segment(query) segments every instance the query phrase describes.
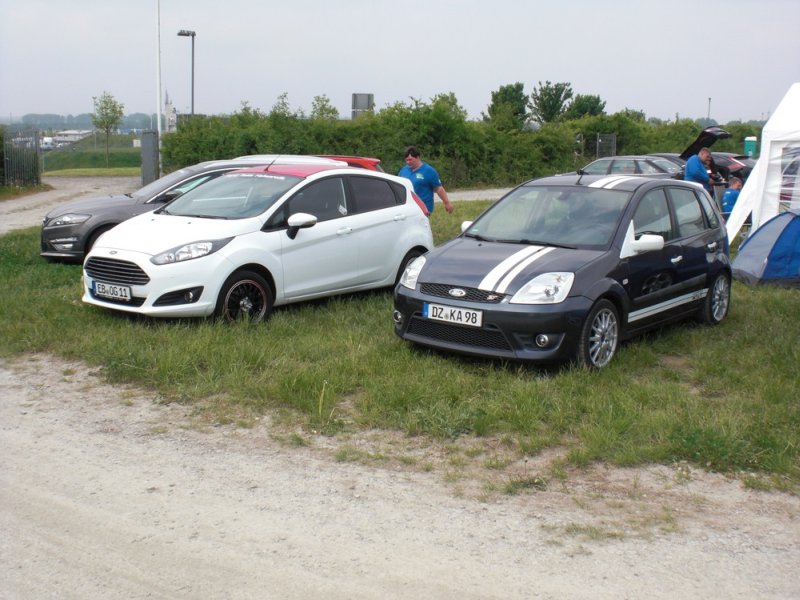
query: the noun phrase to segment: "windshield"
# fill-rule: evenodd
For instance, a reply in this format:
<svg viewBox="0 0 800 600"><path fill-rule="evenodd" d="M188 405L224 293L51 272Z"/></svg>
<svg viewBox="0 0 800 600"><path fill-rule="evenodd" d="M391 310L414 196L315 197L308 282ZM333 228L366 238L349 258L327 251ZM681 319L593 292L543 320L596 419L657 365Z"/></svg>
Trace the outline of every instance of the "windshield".
<svg viewBox="0 0 800 600"><path fill-rule="evenodd" d="M137 190L131 196L148 199L170 188L190 176L194 171L190 168L185 168L173 172L158 179Z"/></svg>
<svg viewBox="0 0 800 600"><path fill-rule="evenodd" d="M295 186L302 178L290 176L259 173L236 173L222 176L184 194L159 211L163 214L224 219L241 219L259 215L272 205L288 190Z"/></svg>
<svg viewBox="0 0 800 600"><path fill-rule="evenodd" d="M465 236L492 241L515 243L532 243L544 245L573 247L588 246L604 247L610 244L620 218L631 196L630 192L579 186L543 186L534 184L519 187L489 209L465 231Z"/></svg>

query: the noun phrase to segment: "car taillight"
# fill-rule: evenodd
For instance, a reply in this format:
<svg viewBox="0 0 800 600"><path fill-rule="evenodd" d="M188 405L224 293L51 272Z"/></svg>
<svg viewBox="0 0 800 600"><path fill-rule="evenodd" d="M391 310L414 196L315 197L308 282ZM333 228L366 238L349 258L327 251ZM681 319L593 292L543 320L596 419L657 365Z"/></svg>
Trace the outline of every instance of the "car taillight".
<svg viewBox="0 0 800 600"><path fill-rule="evenodd" d="M428 217L430 216L430 213L423 201L420 199L416 193L412 191L411 194L413 198L422 211L425 216Z"/></svg>

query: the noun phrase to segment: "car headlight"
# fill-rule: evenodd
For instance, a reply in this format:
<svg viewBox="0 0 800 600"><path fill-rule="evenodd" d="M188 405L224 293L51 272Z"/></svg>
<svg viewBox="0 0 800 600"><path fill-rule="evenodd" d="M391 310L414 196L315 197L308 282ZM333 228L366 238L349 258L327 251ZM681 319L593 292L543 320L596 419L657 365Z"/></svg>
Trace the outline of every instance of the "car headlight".
<svg viewBox="0 0 800 600"><path fill-rule="evenodd" d="M234 238L225 238L227 239L194 242L171 249L154 256L150 259L153 264L160 265L176 263L203 257L211 254L222 248Z"/></svg>
<svg viewBox="0 0 800 600"><path fill-rule="evenodd" d="M68 213L53 219L47 226L48 227L71 225L82 223L88 220L92 216L87 214L72 213Z"/></svg>
<svg viewBox="0 0 800 600"><path fill-rule="evenodd" d="M553 272L540 275L525 284L509 301L513 304L554 304L562 302L567 298L574 281L574 273L568 272Z"/></svg>
<svg viewBox="0 0 800 600"><path fill-rule="evenodd" d="M419 256L410 263L408 265L404 271L400 279L400 284L410 289L415 289L417 281L421 271L425 264L426 260L424 256Z"/></svg>

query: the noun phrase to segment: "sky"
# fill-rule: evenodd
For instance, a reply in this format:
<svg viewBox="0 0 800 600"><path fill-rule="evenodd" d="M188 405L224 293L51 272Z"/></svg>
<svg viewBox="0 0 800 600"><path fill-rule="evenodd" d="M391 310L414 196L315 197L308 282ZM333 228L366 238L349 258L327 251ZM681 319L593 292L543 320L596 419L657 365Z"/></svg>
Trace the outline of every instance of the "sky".
<svg viewBox="0 0 800 600"><path fill-rule="evenodd" d="M479 119L491 102L491 93L504 85L522 82L527 95L542 83L569 82L574 94L599 95L610 114L627 108L644 112L647 118L711 118L720 123L767 119L793 82L800 82L800 0L674 0L668 3L641 0L407 0L289 0L0 0L0 121L17 121L28 113L75 115L93 112L93 98L107 92L124 105L124 114L158 112L160 75L162 97L168 94L180 114L191 112L192 39L176 35L181 28L195 31L194 108L197 114L231 114L244 104L268 113L284 92L292 109L309 114L315 96L326 96L342 117L350 117L352 93L373 93L376 110L399 103L428 102L439 94L453 93L471 119Z"/></svg>

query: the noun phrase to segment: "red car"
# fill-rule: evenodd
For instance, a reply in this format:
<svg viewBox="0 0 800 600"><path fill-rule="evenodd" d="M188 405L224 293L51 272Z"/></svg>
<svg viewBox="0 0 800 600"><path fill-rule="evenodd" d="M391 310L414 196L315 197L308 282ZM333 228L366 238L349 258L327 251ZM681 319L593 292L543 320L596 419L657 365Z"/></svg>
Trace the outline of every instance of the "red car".
<svg viewBox="0 0 800 600"><path fill-rule="evenodd" d="M375 158L345 155L317 155L323 158L327 158L344 162L351 166L363 168L376 171L384 172L384 169L382 168L380 159Z"/></svg>

